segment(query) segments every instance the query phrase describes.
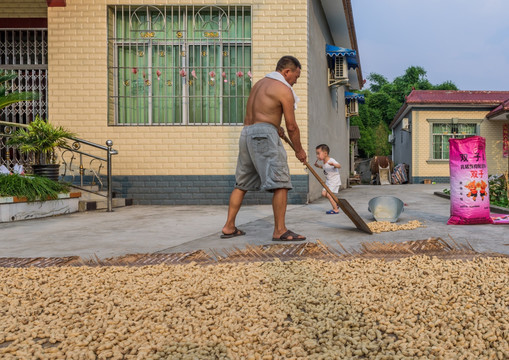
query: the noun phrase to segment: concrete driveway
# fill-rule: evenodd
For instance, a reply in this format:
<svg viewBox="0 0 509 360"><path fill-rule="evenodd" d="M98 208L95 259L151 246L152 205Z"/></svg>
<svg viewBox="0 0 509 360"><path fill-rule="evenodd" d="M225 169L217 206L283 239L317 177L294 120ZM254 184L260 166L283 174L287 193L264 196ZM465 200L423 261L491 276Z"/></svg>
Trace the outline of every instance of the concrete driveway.
<svg viewBox="0 0 509 360"><path fill-rule="evenodd" d="M99 212L78 213L50 218L0 224L0 257L44 257L78 255L86 258L93 256L103 258L134 253L175 252L214 248L219 250L236 246L271 244L273 225L272 209L270 205L243 206L239 214L237 226L248 233L247 235L230 239L220 239L219 235L227 213L227 206L134 206L115 209L113 213ZM449 200L438 197L432 193L445 189L446 184L421 185L358 186L342 191L339 196L348 200L366 222L374 221L367 209L369 200L378 195L393 195L398 197L407 205L398 222L418 220L424 223L425 227L409 231L401 231L369 235L358 231L346 215L326 215L325 211L331 209L328 201L323 199L307 205L292 205L287 208L287 228L307 236L309 241L320 240L333 246L339 241L346 249L358 249L361 242L419 240L431 237L441 237L447 241L451 236L456 242L463 243L469 242L477 251L509 254L509 226L493 225L446 226L449 215Z"/></svg>

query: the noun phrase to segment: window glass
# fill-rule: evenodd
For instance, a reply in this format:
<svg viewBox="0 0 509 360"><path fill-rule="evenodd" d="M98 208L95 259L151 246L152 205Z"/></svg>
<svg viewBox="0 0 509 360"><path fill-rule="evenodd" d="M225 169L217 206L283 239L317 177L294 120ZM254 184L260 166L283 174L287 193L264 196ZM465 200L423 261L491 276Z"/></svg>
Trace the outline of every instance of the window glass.
<svg viewBox="0 0 509 360"><path fill-rule="evenodd" d="M110 48L109 71L111 89L109 99L114 120L109 122L121 125L202 124L243 124L247 100L251 87L251 8L243 6L228 6L224 7L208 6L110 6L110 26L109 44Z"/></svg>
<svg viewBox="0 0 509 360"><path fill-rule="evenodd" d="M476 135L477 129L477 124L474 123L468 124L434 123L432 125L432 153L433 159L440 160L445 160L449 159L449 138L456 138L460 139Z"/></svg>

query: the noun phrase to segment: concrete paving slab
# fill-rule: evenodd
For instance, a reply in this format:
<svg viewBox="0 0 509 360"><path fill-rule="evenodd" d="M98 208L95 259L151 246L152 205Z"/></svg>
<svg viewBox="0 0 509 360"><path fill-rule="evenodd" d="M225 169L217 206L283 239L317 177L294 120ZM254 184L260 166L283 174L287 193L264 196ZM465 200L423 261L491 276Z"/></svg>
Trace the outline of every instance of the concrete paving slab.
<svg viewBox="0 0 509 360"><path fill-rule="evenodd" d="M448 241L452 238L456 241L463 244L470 243L476 251L487 252L497 252L509 254L509 226L497 225L480 225L456 226L446 225L450 213L449 200L433 195L435 191L443 190L444 184L427 185L356 186L340 193L340 197L346 198L366 222L375 221L368 209L368 201L376 196L385 195L391 195L400 198L406 205L397 223L405 223L411 220L418 220L424 223L425 227L409 231L388 232L370 235L357 230L348 217L344 214L336 215L325 215L325 211L331 208L328 200L323 199L314 203L292 209L287 213L287 226L293 230L307 236L309 241L319 240L329 245L337 247L337 240L348 250L358 249L361 243L374 241L389 242L400 242L412 240L422 240L431 237L440 237ZM218 240L218 233L214 234L174 247L162 251L167 252L186 251L205 248L203 244L210 244L220 248L228 248L234 246L242 247L248 244L260 245L275 242L269 241L272 234L272 223L265 219L259 219L243 225L242 229L246 231L248 235L226 240Z"/></svg>
<svg viewBox="0 0 509 360"><path fill-rule="evenodd" d="M172 252L229 248L236 246L241 248L247 245L272 244L273 217L271 205L242 206L237 225L248 234L230 239L220 239L219 235L227 213L227 206L134 206L115 209L113 213L99 212L78 213L50 218L0 224L0 257L70 256L75 255L86 257L96 256L103 258L135 253ZM447 184L421 185L355 186L340 193L340 197L346 198L366 222L374 221L367 208L370 198L381 195L391 195L399 197L406 205L399 221L421 220L426 227L413 230L369 235L358 231L346 215L324 215L331 206L325 198L308 205L289 205L287 215L287 227L306 236L310 242L318 239L333 246L339 241L348 249L358 249L362 242L375 241L395 241L420 240L432 237L441 237L446 240L451 236L455 241L463 243L470 242L475 250L509 254L509 226L493 225L446 226L449 215L449 200L438 197L432 193L445 189Z"/></svg>
<svg viewBox="0 0 509 360"><path fill-rule="evenodd" d="M124 255L130 253L152 253L168 247L175 246L218 232L226 219L227 206L131 206L117 209L110 213L102 211L79 213L49 218L0 224L0 257L72 256L76 255L84 257L97 256L101 258ZM246 206L239 215L239 226L254 219L272 217L271 207L266 205ZM289 211L296 206L291 204Z"/></svg>

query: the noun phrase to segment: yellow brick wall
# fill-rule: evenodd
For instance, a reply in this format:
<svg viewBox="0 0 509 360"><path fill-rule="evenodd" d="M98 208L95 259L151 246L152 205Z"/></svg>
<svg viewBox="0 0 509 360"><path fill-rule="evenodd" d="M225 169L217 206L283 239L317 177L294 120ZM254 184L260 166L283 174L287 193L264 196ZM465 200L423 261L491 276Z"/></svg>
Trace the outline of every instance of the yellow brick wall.
<svg viewBox="0 0 509 360"><path fill-rule="evenodd" d="M107 25L107 6L115 4L152 5L229 5L252 5L252 70L254 82L275 69L276 62L281 56L289 54L296 56L303 65L302 76L295 89L300 99L297 115L304 147L307 148L307 83L306 79L307 55L307 0L228 1L203 0L194 2L177 0L168 1L128 0L119 1L105 0L68 0L65 8L48 8L49 76L49 107L50 121L76 132L80 138L103 144L110 138L119 152L114 158L113 167L114 175L221 175L234 174L238 150L238 139L242 126L123 126L108 126ZM292 174L305 174L303 167L287 146Z"/></svg>
<svg viewBox="0 0 509 360"><path fill-rule="evenodd" d="M503 157L503 125L509 123L503 121L485 120L481 125L481 133L480 135L486 138L486 151L488 163L488 168L489 174L500 174L506 172L508 169L508 159Z"/></svg>
<svg viewBox="0 0 509 360"><path fill-rule="evenodd" d="M0 17L5 18L47 18L47 5L46 0L22 0L14 1L0 0Z"/></svg>
<svg viewBox="0 0 509 360"><path fill-rule="evenodd" d="M486 137L486 152L488 163L488 169L490 174L501 173L507 170L507 159L502 158L502 133L503 121L495 121L484 119L488 111L431 111L413 110L412 115L412 177L434 177L449 176L449 162L436 162L428 161L431 157L430 149L431 145L430 123L426 120L439 119L446 119L457 118L461 120L465 119L482 120L480 127L480 136Z"/></svg>

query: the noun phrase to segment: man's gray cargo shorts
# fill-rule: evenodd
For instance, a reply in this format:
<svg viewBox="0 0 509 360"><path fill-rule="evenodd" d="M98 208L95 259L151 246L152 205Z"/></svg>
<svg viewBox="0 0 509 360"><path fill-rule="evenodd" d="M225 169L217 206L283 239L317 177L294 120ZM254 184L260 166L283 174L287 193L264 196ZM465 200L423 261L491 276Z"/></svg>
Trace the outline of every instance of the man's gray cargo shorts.
<svg viewBox="0 0 509 360"><path fill-rule="evenodd" d="M286 151L278 134L276 127L267 123L257 123L252 125L246 126L242 130L239 142L239 152L236 173L236 183L235 188L248 191L257 190L262 190L271 191L282 188L288 189L292 189Z"/></svg>

